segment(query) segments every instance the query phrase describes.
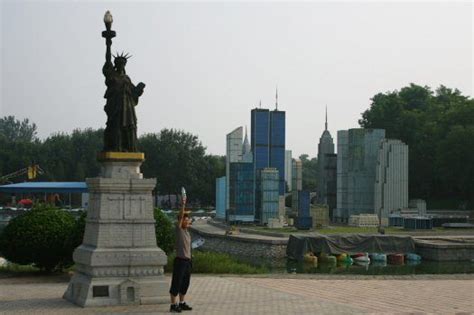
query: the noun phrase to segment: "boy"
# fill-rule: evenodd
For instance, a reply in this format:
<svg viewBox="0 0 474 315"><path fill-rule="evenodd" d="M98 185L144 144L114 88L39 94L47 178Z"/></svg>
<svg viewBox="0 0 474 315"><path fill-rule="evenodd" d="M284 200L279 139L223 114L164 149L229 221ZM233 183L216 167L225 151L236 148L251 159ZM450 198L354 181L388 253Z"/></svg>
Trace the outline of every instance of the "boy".
<svg viewBox="0 0 474 315"><path fill-rule="evenodd" d="M180 313L180 312L193 309L185 301L185 296L189 287L192 264L191 259L191 237L188 228L191 224L191 221L188 215L190 213L184 211L184 204L178 216L178 222L176 228L176 258L174 259L172 281L170 291L171 304L170 307L170 312L175 312ZM179 294L179 305L177 302L177 297Z"/></svg>

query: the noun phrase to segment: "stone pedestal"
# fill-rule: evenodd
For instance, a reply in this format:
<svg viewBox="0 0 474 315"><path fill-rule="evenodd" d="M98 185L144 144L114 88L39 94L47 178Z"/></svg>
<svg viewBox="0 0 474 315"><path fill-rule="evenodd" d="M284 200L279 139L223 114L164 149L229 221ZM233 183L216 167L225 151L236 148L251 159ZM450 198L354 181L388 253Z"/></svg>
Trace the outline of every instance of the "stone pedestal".
<svg viewBox="0 0 474 315"><path fill-rule="evenodd" d="M73 258L75 262L76 270L63 297L80 306L94 306L140 304L168 303L169 298L169 286L163 275L163 267L167 261L167 256L156 244L153 210L152 191L156 184L156 179L144 179L140 171L140 166L144 159L142 153L109 153L101 158L102 168L100 177L86 179L90 198L83 244L74 251Z"/></svg>

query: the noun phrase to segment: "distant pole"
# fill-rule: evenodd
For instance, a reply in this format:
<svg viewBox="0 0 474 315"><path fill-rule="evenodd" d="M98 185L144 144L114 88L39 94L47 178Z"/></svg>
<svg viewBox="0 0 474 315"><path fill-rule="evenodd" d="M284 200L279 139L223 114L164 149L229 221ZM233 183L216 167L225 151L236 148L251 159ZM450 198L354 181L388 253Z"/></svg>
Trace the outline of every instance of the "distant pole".
<svg viewBox="0 0 474 315"><path fill-rule="evenodd" d="M276 86L276 101L275 99L276 110L278 110L278 89Z"/></svg>
<svg viewBox="0 0 474 315"><path fill-rule="evenodd" d="M382 185L381 198L381 205L379 209L379 224L378 231L380 234L384 234L384 231L382 227L382 208L384 204L384 192L383 187Z"/></svg>

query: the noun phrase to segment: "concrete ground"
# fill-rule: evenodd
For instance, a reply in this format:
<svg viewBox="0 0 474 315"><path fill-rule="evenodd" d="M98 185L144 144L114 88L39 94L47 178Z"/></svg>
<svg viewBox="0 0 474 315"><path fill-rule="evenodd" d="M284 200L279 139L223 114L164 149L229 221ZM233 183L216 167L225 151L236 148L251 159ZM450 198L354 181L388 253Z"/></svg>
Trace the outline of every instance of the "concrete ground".
<svg viewBox="0 0 474 315"><path fill-rule="evenodd" d="M195 309L189 314L370 314L430 313L441 314L471 314L474 310L474 275L450 275L390 276L348 276L268 275L255 277L196 275L192 278L188 301ZM169 305L147 305L139 306L91 308L84 309L71 304L61 298L67 286L68 277L43 277L25 278L0 278L0 314L160 314L169 312Z"/></svg>

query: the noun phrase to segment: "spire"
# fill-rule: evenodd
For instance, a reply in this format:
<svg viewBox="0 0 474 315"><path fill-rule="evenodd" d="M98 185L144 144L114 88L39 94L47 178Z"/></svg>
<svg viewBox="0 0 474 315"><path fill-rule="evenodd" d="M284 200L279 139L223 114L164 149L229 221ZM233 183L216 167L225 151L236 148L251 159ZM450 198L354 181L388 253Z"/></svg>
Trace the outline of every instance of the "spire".
<svg viewBox="0 0 474 315"><path fill-rule="evenodd" d="M326 116L325 121L325 130L329 129L328 128L327 117L327 104L326 106L326 114L325 118Z"/></svg>
<svg viewBox="0 0 474 315"><path fill-rule="evenodd" d="M241 153L245 154L250 152L250 146L247 133L247 125L245 128L245 135L243 143L243 152Z"/></svg>
<svg viewBox="0 0 474 315"><path fill-rule="evenodd" d="M259 108L261 108L261 99L259 102Z"/></svg>
<svg viewBox="0 0 474 315"><path fill-rule="evenodd" d="M276 86L276 99L275 100L276 110L278 110L278 89Z"/></svg>

